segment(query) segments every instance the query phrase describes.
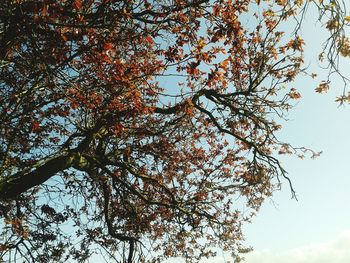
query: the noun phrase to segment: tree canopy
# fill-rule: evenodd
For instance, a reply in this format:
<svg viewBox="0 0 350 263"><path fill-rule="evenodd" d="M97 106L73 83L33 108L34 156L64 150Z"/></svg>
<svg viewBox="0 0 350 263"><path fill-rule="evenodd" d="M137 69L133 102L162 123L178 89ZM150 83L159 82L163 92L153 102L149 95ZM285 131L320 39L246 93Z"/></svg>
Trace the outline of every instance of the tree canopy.
<svg viewBox="0 0 350 263"><path fill-rule="evenodd" d="M318 7L321 24L331 33L320 56L330 69L330 76L335 72L347 80L338 70L338 55L350 57L350 43L344 32L350 21L341 2L326 0L278 0L274 1L226 0L60 0L7 0L0 3L0 213L2 219L0 237L0 257L11 262L84 262L95 254L105 257L108 262L159 262L165 258L180 256L191 262L215 255L216 246L228 251L239 261L239 254L250 250L242 247L242 223L249 221L264 201L285 181L294 193L291 183L279 161L278 154L317 154L310 150L294 147L278 139L276 132L281 129L280 121L301 95L296 88L289 86L304 69L303 51L305 43L300 33L304 16L311 5ZM330 83L328 78L316 88L317 93L327 91ZM350 101L350 96L342 95L340 101Z"/></svg>

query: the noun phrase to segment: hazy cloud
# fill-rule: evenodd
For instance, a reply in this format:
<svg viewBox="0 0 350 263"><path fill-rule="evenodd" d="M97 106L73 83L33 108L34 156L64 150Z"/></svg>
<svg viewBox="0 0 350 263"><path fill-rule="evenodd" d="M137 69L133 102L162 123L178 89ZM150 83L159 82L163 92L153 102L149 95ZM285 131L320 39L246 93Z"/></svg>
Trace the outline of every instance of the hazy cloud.
<svg viewBox="0 0 350 263"><path fill-rule="evenodd" d="M269 250L258 250L250 253L245 256L246 259L244 263L350 263L350 231L348 231L343 233L334 239L326 242L321 242L308 245L280 252ZM204 260L200 263L224 263L229 262L233 263L233 262L228 255L225 259L223 255L216 258ZM184 260L178 258L176 259L169 260L165 263L184 263Z"/></svg>
<svg viewBox="0 0 350 263"><path fill-rule="evenodd" d="M332 241L312 244L305 246L278 253L278 252L268 250L251 252L251 254L246 256L246 263L350 263L350 231L344 233ZM221 261L217 261L218 263Z"/></svg>

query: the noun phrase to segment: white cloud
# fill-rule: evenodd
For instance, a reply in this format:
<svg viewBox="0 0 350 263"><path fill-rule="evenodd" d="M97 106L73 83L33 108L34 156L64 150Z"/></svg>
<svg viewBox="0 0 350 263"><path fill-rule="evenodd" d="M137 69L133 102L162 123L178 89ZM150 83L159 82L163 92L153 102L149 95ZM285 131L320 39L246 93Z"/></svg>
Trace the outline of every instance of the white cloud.
<svg viewBox="0 0 350 263"><path fill-rule="evenodd" d="M254 251L246 255L244 263L350 263L350 230L345 232L332 240L325 242L314 243L285 251L261 250ZM218 257L201 261L201 263L227 263L231 257L218 256ZM184 260L180 259L172 259L165 263L184 263ZM229 261L233 263L233 260Z"/></svg>
<svg viewBox="0 0 350 263"><path fill-rule="evenodd" d="M350 263L350 231L348 231L339 236L335 239L331 241L321 243L317 243L308 245L282 252L278 252L270 250L256 251L251 253L246 256L246 263ZM218 263L221 261L217 261Z"/></svg>

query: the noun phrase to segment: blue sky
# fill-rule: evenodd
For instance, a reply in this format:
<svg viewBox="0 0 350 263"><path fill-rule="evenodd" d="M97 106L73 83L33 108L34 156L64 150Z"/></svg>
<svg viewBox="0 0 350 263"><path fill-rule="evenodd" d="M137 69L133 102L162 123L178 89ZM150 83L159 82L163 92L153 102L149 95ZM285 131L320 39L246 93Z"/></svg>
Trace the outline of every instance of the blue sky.
<svg viewBox="0 0 350 263"><path fill-rule="evenodd" d="M305 146L324 153L316 159L307 158L302 160L292 156L282 156L281 160L291 179L299 200L291 199L291 193L286 182L280 192L276 192L271 199L267 200L251 224L245 225L244 229L247 246L252 246L254 251L246 256L246 263L350 263L350 209L348 208L350 200L350 105L339 106L335 101L336 96L342 94L343 84L338 78L333 79L330 91L326 94L317 94L314 90L320 82L327 77L327 71L320 70L317 58L321 50L322 42L327 38L327 32L321 29L320 23L316 23L317 11L310 8L303 26L302 35L307 44L305 55L306 65L309 65L311 71L317 72L319 76L314 79L301 75L294 84L302 95L302 99L296 102L295 108L289 114L288 119L279 135L282 140L290 143L295 146ZM218 253L218 257L210 260L203 260L202 263L223 263L230 259L222 253ZM342 71L349 74L350 58L342 60ZM166 262L177 263L183 263L183 259L173 259Z"/></svg>
<svg viewBox="0 0 350 263"><path fill-rule="evenodd" d="M343 84L338 78L333 78L330 91L326 94L317 94L314 90L321 81L327 78L327 71L321 70L317 58L321 50L322 42L327 38L327 32L321 28L321 23L316 23L317 11L311 8L303 26L302 34L307 44L305 55L305 60L311 71L319 74L314 80L301 75L294 84L302 95L302 99L296 103L295 107L290 113L280 134L281 139L290 143L295 146L305 146L323 152L320 157L313 159L307 158L303 160L290 156L281 157L284 166L288 172L297 193L298 201L292 198L286 182L280 192L276 192L271 200L267 200L251 224L244 226L246 244L253 247L255 251L245 256L248 263L350 263L350 211L349 207L350 199L350 105L340 106L334 99L343 92ZM223 253L219 253L218 257L214 259L201 261L205 263L223 263L230 259ZM341 60L341 68L345 74L350 72L350 58ZM174 259L171 263L181 263L181 259Z"/></svg>
<svg viewBox="0 0 350 263"><path fill-rule="evenodd" d="M282 158L284 166L288 172L297 193L298 201L292 200L290 192L286 183L281 192L276 192L271 200L267 200L251 224L245 226L246 244L254 247L254 252L246 256L246 263L329 263L341 263L350 262L350 209L348 208L350 200L350 141L349 137L350 131L350 105L339 106L334 99L343 92L343 83L337 78L333 79L329 93L325 94L317 94L314 90L320 81L326 78L327 71L320 70L317 59L322 43L327 35L314 20L315 10L310 9L303 31L303 36L307 44L305 55L307 65L319 74L315 80L300 76L295 83L303 98L297 102L295 107L290 114L279 137L297 146L306 146L318 151L323 151L322 155L316 159L300 159L288 156ZM341 67L344 73L349 73L350 59L342 59ZM226 262L223 256L204 262L217 263Z"/></svg>
<svg viewBox="0 0 350 263"><path fill-rule="evenodd" d="M260 255L261 261L266 257L273 257L283 252L286 257L285 260L271 261L265 261L270 263L279 262L289 262L289 251L297 249L304 251L306 246L317 246L335 241L350 231L350 211L347 206L350 199L349 187L350 183L349 171L350 157L350 142L348 138L350 131L349 119L350 113L350 106L339 107L334 101L334 97L339 90L335 90L326 95L313 94L313 87L309 86L306 91L302 92L304 98L299 103L291 115L289 123L284 128L283 136L295 144L302 145L323 151L321 156L313 160L308 159L302 160L289 157L283 159L284 166L288 170L298 197L298 202L290 199L290 194L286 186L281 192L275 194L272 200L266 202L260 212L250 225L246 226L246 237L247 243L253 246L257 252L254 256L248 258L247 263L256 263L256 255ZM346 262L350 262L350 253L348 252ZM348 234L348 251L350 251L350 240ZM301 262L314 262L312 258ZM268 249L269 254L260 254ZM328 253L333 253L333 246ZM326 262L339 262L331 260Z"/></svg>
<svg viewBox="0 0 350 263"><path fill-rule="evenodd" d="M348 239L348 251L350 251L349 233L350 229L350 210L347 205L350 200L349 186L350 182L350 156L349 152L350 144L349 136L350 132L350 105L339 106L335 101L336 96L342 94L343 84L339 79L334 79L329 93L321 95L313 92L319 81L325 78L326 72L317 69L318 65L316 59L325 36L324 31L320 30L318 25L309 17L305 24L303 34L308 44L305 55L306 63L310 63L310 67L318 71L319 75L314 81L301 76L295 84L299 89L303 97L290 114L289 119L281 133L281 137L295 145L300 145L323 151L321 156L313 160L308 159L302 160L289 157L283 158L283 162L293 182L299 201L291 200L287 187L273 197L273 201L267 201L251 225L246 227L246 238L248 243L255 247L256 251L270 250L271 254L277 254L283 251L287 252L296 249L301 249L309 246L325 244L341 238L345 235ZM346 74L350 64L350 59L343 59L342 68ZM346 262L350 262L350 252L348 252ZM311 259L299 262L315 262ZM256 262L253 257L248 263ZM275 262L288 262L284 260ZM265 257L261 255L261 260ZM337 262L332 260L327 262Z"/></svg>
<svg viewBox="0 0 350 263"><path fill-rule="evenodd" d="M335 97L341 93L343 87L341 81L334 81L329 94L316 94L314 89L325 74L325 72L313 81L301 76L294 85L299 88L303 97L296 105L288 117L289 121L285 123L280 137L296 146L306 146L318 151L323 151L320 157L313 159L307 159L302 160L295 157L287 156L283 157L282 161L291 178L299 200L291 199L291 194L285 182L281 192L276 192L271 200L267 200L251 224L245 226L246 244L254 247L254 251L246 256L246 263L350 263L350 211L348 203L350 202L350 117L350 105L340 106L335 101ZM322 39L321 31L311 31L306 32L306 39L310 39L307 57L311 59L311 53L317 53L314 45ZM217 258L210 260L203 260L203 263L223 263L230 258L219 254ZM181 263L181 259L176 259L171 263ZM350 60L343 63L350 65ZM309 62L315 64L315 60Z"/></svg>

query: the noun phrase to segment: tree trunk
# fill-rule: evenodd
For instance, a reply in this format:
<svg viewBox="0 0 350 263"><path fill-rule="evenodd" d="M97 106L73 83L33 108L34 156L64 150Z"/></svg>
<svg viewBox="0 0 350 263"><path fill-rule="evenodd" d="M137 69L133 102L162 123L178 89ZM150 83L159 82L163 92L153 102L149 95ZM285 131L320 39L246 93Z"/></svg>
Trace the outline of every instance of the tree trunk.
<svg viewBox="0 0 350 263"><path fill-rule="evenodd" d="M60 156L54 158L49 160L40 166L28 172L19 172L13 175L5 177L0 180L0 199L10 199L15 197L33 187L41 184L59 172L69 168L73 166L76 161L80 158L80 154L75 152Z"/></svg>

